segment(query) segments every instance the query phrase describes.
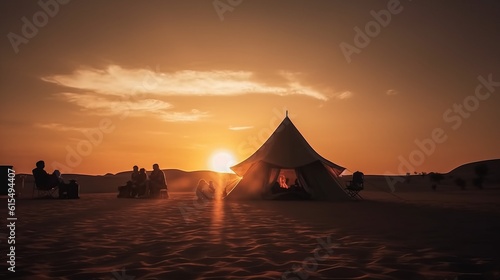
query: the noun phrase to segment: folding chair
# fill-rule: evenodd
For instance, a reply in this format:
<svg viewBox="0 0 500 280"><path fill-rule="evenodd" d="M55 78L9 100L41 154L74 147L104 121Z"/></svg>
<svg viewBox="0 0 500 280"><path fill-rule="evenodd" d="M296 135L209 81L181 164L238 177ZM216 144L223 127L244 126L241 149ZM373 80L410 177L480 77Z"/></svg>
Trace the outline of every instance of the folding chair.
<svg viewBox="0 0 500 280"><path fill-rule="evenodd" d="M34 181L33 183L33 187L32 198L35 198L35 194L36 194L36 198L55 198L55 195L58 191L58 186L51 187L41 186L38 184L36 179L34 175L33 177Z"/></svg>
<svg viewBox="0 0 500 280"><path fill-rule="evenodd" d="M362 184L349 181L345 189L347 194L352 198L356 199L363 200L363 199L359 193L359 192L363 190L364 188Z"/></svg>
<svg viewBox="0 0 500 280"><path fill-rule="evenodd" d="M361 172L357 171L353 173L353 180L348 182L345 189L347 194L352 198L357 199L363 200L359 193L361 191L364 189L364 174Z"/></svg>

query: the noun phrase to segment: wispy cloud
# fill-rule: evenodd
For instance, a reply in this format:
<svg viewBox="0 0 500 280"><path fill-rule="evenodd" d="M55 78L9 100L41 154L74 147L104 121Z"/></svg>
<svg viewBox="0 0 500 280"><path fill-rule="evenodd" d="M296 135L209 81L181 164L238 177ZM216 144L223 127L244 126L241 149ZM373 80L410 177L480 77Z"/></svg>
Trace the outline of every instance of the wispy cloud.
<svg viewBox="0 0 500 280"><path fill-rule="evenodd" d="M398 91L393 89L390 89L386 91L385 94L389 96L398 95L399 93Z"/></svg>
<svg viewBox="0 0 500 280"><path fill-rule="evenodd" d="M350 91L341 91L343 92L338 92L334 93L331 95L332 97L337 99L342 100L348 99L353 97L354 93Z"/></svg>
<svg viewBox="0 0 500 280"><path fill-rule="evenodd" d="M237 131L251 129L254 127L252 126L231 126L230 125L229 130Z"/></svg>
<svg viewBox="0 0 500 280"><path fill-rule="evenodd" d="M65 132L71 131L75 131L82 132L87 130L90 128L84 127L78 127L70 126L58 123L36 123L35 122L34 127L51 130Z"/></svg>
<svg viewBox="0 0 500 280"><path fill-rule="evenodd" d="M182 121L186 122L197 121L210 115L209 114L208 112L202 112L196 109L192 109L191 111L187 112L163 112L160 116L162 120L169 122L177 122Z"/></svg>
<svg viewBox="0 0 500 280"><path fill-rule="evenodd" d="M179 112L171 111L173 105L167 102L156 99L149 99L135 100L132 98L125 99L125 100L97 94L87 93L86 94L70 93L67 92L56 95L59 97L82 108L82 110L87 111L91 114L97 115L108 116L118 115L122 116L131 117L154 116L164 121L171 122L178 122L197 121L204 117L208 116L208 113L194 109L188 112Z"/></svg>
<svg viewBox="0 0 500 280"><path fill-rule="evenodd" d="M305 96L321 100L328 100L327 96L309 86L302 84L300 73L282 71L275 74L279 81L272 85L261 80L255 73L248 71L199 71L187 70L172 72L163 72L146 68L140 69L126 69L116 65L111 65L104 69L84 68L79 69L70 74L45 76L40 79L66 88L65 92L56 94L57 97L65 101L76 105L88 114L101 115L118 115L132 117L153 116L167 122L183 122L198 121L211 115L195 108L187 111L176 111L174 105L163 100L169 97L220 96L235 96L247 94L278 95L282 96L295 95ZM236 127L231 130L244 130L252 127Z"/></svg>
<svg viewBox="0 0 500 280"><path fill-rule="evenodd" d="M61 86L113 96L132 96L140 94L152 94L162 96L229 96L249 94L290 95L302 95L321 100L327 100L326 96L310 87L302 84L294 73L286 72L278 73L286 82L278 86L272 86L258 81L253 72L245 71L199 71L187 70L172 72L161 72L148 69L125 69L119 66L113 65L101 70L90 68L80 69L70 74L64 75L55 75L42 77L43 81L53 83Z"/></svg>
<svg viewBox="0 0 500 280"><path fill-rule="evenodd" d="M115 99L90 93L82 94L65 92L57 95L71 103L73 103L85 109L94 111L98 114L120 114L125 112L130 113L141 113L146 111L151 112L157 112L174 107L171 104L157 99L149 99L133 101L132 99L125 100Z"/></svg>
<svg viewBox="0 0 500 280"><path fill-rule="evenodd" d="M172 132L164 131L156 131L151 130L147 131L145 131L143 132L147 134L158 135L173 135L173 133Z"/></svg>

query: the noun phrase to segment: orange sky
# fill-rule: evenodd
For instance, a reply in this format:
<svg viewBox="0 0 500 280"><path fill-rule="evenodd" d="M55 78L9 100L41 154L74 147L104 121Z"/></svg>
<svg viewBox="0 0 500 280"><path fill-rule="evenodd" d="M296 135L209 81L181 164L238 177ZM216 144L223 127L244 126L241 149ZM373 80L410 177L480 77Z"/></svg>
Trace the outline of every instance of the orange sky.
<svg viewBox="0 0 500 280"><path fill-rule="evenodd" d="M353 171L361 170L368 174L404 173L409 170L446 172L462 163L500 157L498 122L500 118L499 28L500 4L496 1L412 1L244 1L226 11L216 9L211 1L72 1L66 4L49 0L52 6L42 7L34 1L2 1L0 7L2 22L0 100L0 129L1 133L0 164L14 165L18 172L30 172L37 160L45 159L48 171L58 168L64 172L98 174L128 170L136 164L149 170L154 162L162 167L189 170L210 169L209 159L216 150L229 150L238 162L245 159L263 143L289 110L290 118L315 150L326 158ZM356 30L364 30L371 25L379 31L362 44ZM345 55L346 45L358 51ZM385 19L385 27L374 22Z"/></svg>

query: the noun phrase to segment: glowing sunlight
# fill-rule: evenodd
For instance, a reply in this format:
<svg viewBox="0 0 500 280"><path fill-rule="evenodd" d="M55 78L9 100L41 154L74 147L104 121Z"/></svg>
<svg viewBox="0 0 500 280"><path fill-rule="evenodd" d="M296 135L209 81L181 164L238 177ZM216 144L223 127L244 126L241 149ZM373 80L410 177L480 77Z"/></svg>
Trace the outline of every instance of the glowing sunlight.
<svg viewBox="0 0 500 280"><path fill-rule="evenodd" d="M232 166L236 164L236 159L235 161L234 157L231 152L223 150L224 151L218 151L214 152L210 158L209 165L211 170L218 172L234 173L233 172L230 168Z"/></svg>

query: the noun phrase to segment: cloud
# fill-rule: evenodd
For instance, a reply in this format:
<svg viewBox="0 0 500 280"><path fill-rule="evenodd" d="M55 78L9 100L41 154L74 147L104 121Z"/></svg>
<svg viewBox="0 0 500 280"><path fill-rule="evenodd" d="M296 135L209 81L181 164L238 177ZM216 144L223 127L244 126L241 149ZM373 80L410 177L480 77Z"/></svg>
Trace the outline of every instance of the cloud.
<svg viewBox="0 0 500 280"><path fill-rule="evenodd" d="M398 91L393 89L388 89L390 90L387 90L385 94L389 96L398 95L399 93Z"/></svg>
<svg viewBox="0 0 500 280"><path fill-rule="evenodd" d="M91 114L105 116L111 116L118 115L124 117L154 116L164 121L171 122L182 122L197 121L204 117L208 116L208 113L194 109L188 112L174 112L170 110L175 106L167 102L156 99L149 99L135 100L131 97L121 99L91 93L83 94L65 92L57 95L61 98L80 107L85 111L89 111Z"/></svg>
<svg viewBox="0 0 500 280"><path fill-rule="evenodd" d="M134 113L140 113L145 111L152 112L157 112L174 107L172 105L166 102L154 99L147 99L135 101L131 99L111 99L108 97L96 95L91 93L85 94L70 93L66 92L58 95L70 103L73 103L84 109L92 110L98 114L103 114L107 115L111 114Z"/></svg>
<svg viewBox="0 0 500 280"><path fill-rule="evenodd" d="M286 82L273 86L259 82L253 72L245 71L227 71L223 70L211 71L199 71L187 70L172 72L161 72L150 69L125 69L116 65L112 65L103 70L90 68L80 69L68 75L55 75L42 77L43 81L78 90L113 96L135 96L141 94L152 94L162 96L231 96L249 94L264 94L285 96L292 95L302 95L321 100L328 100L325 95L301 83L296 73L284 72L277 73Z"/></svg>
<svg viewBox="0 0 500 280"><path fill-rule="evenodd" d="M237 131L251 129L254 127L252 126L231 126L230 125L229 130Z"/></svg>
<svg viewBox="0 0 500 280"><path fill-rule="evenodd" d="M180 122L178 121L188 122L197 121L210 115L206 112L202 112L198 110L194 109L193 109L189 112L163 112L160 116L161 119L168 122Z"/></svg>
<svg viewBox="0 0 500 280"><path fill-rule="evenodd" d="M158 135L173 135L173 133L172 132L162 131L156 131L151 130L147 131L145 131L143 132L147 134Z"/></svg>
<svg viewBox="0 0 500 280"><path fill-rule="evenodd" d="M273 74L277 82L271 85L265 82L255 73L247 71L199 71L187 70L172 72L163 72L147 68L137 69L126 69L116 65L112 65L103 69L83 68L78 69L71 74L46 76L41 78L45 82L53 83L66 88L64 92L55 95L65 101L76 105L89 114L106 116L115 115L130 117L154 116L166 122L186 122L197 121L210 116L208 112L193 109L186 111L176 111L173 104L162 100L169 97L222 96L235 96L249 94L276 95L282 96L299 95L327 101L327 96L309 86L304 85L301 80L301 74L283 71ZM236 127L231 130L248 129L252 127Z"/></svg>
<svg viewBox="0 0 500 280"><path fill-rule="evenodd" d="M80 127L68 126L63 124L57 123L45 123L47 124L41 123L35 123L34 126L38 128L47 129L51 130L64 132L73 131L83 132L89 129L90 128L84 127Z"/></svg>
<svg viewBox="0 0 500 280"><path fill-rule="evenodd" d="M354 93L350 91L345 91L341 92L337 92L331 95L332 97L337 99L342 100L348 99L353 97Z"/></svg>

